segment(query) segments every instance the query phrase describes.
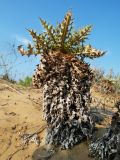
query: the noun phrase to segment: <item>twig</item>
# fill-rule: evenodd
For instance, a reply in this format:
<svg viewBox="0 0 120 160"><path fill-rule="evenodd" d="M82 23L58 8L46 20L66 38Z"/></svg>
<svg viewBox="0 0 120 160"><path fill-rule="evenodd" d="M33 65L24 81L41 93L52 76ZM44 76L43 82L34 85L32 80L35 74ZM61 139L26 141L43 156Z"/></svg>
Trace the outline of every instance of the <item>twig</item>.
<svg viewBox="0 0 120 160"><path fill-rule="evenodd" d="M14 155L20 151L26 149L28 147L24 145L27 145L25 144L27 143L23 144L19 147L22 147L16 150L16 151L9 155L7 159L5 160L11 160ZM46 126L47 125L43 126L38 130L27 137L27 138L31 138L34 134L38 134L42 132L46 127Z"/></svg>
<svg viewBox="0 0 120 160"><path fill-rule="evenodd" d="M8 156L9 157L5 160L11 160L14 155L20 151L25 149L25 146L23 146L23 147L18 149L14 152Z"/></svg>
<svg viewBox="0 0 120 160"><path fill-rule="evenodd" d="M8 105L8 103L7 103L3 104L0 105L3 106Z"/></svg>
<svg viewBox="0 0 120 160"><path fill-rule="evenodd" d="M7 147L5 149L1 154L0 152L0 155L4 154L9 148L12 143L10 138L8 144L7 142Z"/></svg>
<svg viewBox="0 0 120 160"><path fill-rule="evenodd" d="M28 139L35 135L36 134L38 134L42 132L46 127L46 126L47 125L43 126L38 130L26 137L26 139Z"/></svg>

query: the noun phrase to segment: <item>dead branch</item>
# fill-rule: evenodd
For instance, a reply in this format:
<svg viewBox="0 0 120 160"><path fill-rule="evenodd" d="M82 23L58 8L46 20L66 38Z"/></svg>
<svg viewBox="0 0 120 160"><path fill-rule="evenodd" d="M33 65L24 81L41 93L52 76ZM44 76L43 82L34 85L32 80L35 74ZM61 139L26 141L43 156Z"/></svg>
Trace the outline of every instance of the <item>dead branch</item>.
<svg viewBox="0 0 120 160"><path fill-rule="evenodd" d="M23 144L19 146L22 147L18 149L11 154L10 154L6 160L11 160L15 154L22 150L23 150L27 148L26 143ZM41 133L46 127L46 125L41 127L39 128L41 129L39 129L33 133L28 136L27 139L32 137L33 135Z"/></svg>
<svg viewBox="0 0 120 160"><path fill-rule="evenodd" d="M47 125L43 126L39 129L33 133L26 137L26 139L29 139L30 138L36 134L38 134L42 132L46 127L46 126Z"/></svg>
<svg viewBox="0 0 120 160"><path fill-rule="evenodd" d="M20 151L26 149L27 147L20 145L23 147L16 150L16 151L9 155L7 159L5 160L11 160L14 155Z"/></svg>

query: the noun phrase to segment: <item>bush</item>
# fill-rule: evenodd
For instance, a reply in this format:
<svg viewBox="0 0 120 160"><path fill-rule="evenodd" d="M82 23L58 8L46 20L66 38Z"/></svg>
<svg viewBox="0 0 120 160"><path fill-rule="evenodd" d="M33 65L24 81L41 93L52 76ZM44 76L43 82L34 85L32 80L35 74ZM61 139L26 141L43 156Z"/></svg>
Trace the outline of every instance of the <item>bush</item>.
<svg viewBox="0 0 120 160"><path fill-rule="evenodd" d="M101 69L95 69L93 70L94 76L94 82L93 84L96 89L102 93L116 93L116 94L120 93L120 77L119 73L117 76L112 69L111 69L107 75L105 75L103 70Z"/></svg>
<svg viewBox="0 0 120 160"><path fill-rule="evenodd" d="M28 87L32 85L32 78L27 76L24 80L19 80L18 84L23 86Z"/></svg>

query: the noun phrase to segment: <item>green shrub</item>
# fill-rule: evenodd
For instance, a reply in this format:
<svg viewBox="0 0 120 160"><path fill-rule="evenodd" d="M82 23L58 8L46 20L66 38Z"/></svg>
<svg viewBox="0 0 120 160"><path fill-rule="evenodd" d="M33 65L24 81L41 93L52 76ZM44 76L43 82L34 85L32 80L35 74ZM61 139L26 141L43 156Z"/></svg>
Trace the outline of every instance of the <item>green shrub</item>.
<svg viewBox="0 0 120 160"><path fill-rule="evenodd" d="M19 80L18 84L23 86L28 87L32 85L32 78L27 76L24 80Z"/></svg>

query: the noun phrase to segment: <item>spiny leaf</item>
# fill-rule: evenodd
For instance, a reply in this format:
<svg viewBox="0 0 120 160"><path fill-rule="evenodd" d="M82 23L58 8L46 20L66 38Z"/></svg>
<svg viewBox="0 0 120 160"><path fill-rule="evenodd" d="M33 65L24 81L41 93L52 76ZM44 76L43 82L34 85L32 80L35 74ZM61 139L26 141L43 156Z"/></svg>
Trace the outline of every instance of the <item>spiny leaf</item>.
<svg viewBox="0 0 120 160"><path fill-rule="evenodd" d="M35 51L33 51L34 47L33 48L31 44L28 44L27 49L28 47L28 53L32 53L31 54Z"/></svg>
<svg viewBox="0 0 120 160"><path fill-rule="evenodd" d="M28 43L27 50L24 49L22 45L18 46L18 51L23 55L27 55L27 56L41 54L41 52L38 53L37 50L34 50L34 46L33 48L30 43L29 45Z"/></svg>
<svg viewBox="0 0 120 160"><path fill-rule="evenodd" d="M87 38L87 37L91 31L92 27L93 26L89 25L85 27L84 28L79 30L80 31L74 31L74 32L70 38L69 37L68 43L70 43L71 47L73 45L77 46L75 45L80 45L78 44L84 42Z"/></svg>
<svg viewBox="0 0 120 160"><path fill-rule="evenodd" d="M51 38L54 42L56 45L56 43L53 32L53 26L46 23L46 21L45 21L40 18L40 21L44 28L46 29L47 33Z"/></svg>
<svg viewBox="0 0 120 160"><path fill-rule="evenodd" d="M42 35L41 34L37 35L37 33L33 30L31 30L27 29L34 40L34 42L39 43L39 45L43 45L44 43L44 39Z"/></svg>
<svg viewBox="0 0 120 160"><path fill-rule="evenodd" d="M86 45L85 47L84 45L84 51L83 49L82 54L85 58L86 57L92 58L90 59L97 58L102 56L107 52L104 52L100 50L98 50L94 48L90 45Z"/></svg>
<svg viewBox="0 0 120 160"><path fill-rule="evenodd" d="M61 30L61 48L64 43L67 35L70 31L69 28L71 21L72 17L72 13L70 12L68 12L65 17L63 21L60 26Z"/></svg>
<svg viewBox="0 0 120 160"><path fill-rule="evenodd" d="M26 55L27 53L28 52L24 50L23 45L19 45L18 47L18 51L23 55Z"/></svg>
<svg viewBox="0 0 120 160"><path fill-rule="evenodd" d="M33 30L27 29L30 34L33 38L33 39L37 37L37 33Z"/></svg>
<svg viewBox="0 0 120 160"><path fill-rule="evenodd" d="M81 42L82 41L84 41L90 33L92 29L92 27L93 26L89 25L85 27L84 28L79 30L79 34Z"/></svg>

